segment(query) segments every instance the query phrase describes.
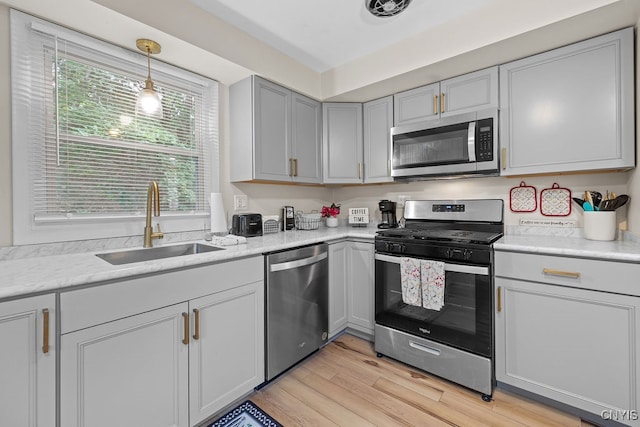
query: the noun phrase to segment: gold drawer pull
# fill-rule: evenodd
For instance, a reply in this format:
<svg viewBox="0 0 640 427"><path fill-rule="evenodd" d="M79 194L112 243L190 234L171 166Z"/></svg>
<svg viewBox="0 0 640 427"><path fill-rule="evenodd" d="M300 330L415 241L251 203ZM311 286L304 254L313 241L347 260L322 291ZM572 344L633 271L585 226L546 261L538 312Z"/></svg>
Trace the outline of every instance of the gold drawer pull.
<svg viewBox="0 0 640 427"><path fill-rule="evenodd" d="M183 312L182 314L184 325L184 337L182 341L183 344L188 345L189 343L189 315L187 312Z"/></svg>
<svg viewBox="0 0 640 427"><path fill-rule="evenodd" d="M579 272L571 272L559 270L544 268L543 269L543 273L549 275L564 277L577 279L581 276Z"/></svg>
<svg viewBox="0 0 640 427"><path fill-rule="evenodd" d="M193 309L195 322L193 339L195 340L199 340L200 336L199 337L200 327L200 321L199 316L200 318L200 313L199 309Z"/></svg>
<svg viewBox="0 0 640 427"><path fill-rule="evenodd" d="M43 345L42 350L45 355L49 352L49 318L50 318L48 309L44 309L42 310L43 316Z"/></svg>
<svg viewBox="0 0 640 427"><path fill-rule="evenodd" d="M499 314L502 310L501 291L501 287L498 287L497 290L497 311Z"/></svg>

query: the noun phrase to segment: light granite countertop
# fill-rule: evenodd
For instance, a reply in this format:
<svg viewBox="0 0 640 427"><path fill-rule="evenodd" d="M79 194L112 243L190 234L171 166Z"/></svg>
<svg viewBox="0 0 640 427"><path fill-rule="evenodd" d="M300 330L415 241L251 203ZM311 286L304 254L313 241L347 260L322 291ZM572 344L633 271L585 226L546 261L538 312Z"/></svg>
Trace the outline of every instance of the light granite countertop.
<svg viewBox="0 0 640 427"><path fill-rule="evenodd" d="M494 250L499 251L506 251L585 258L609 261L640 263L640 241L635 238L626 237L622 240L606 241L599 241L589 240L578 234L568 236L548 234L508 234L494 243Z"/></svg>
<svg viewBox="0 0 640 427"><path fill-rule="evenodd" d="M233 246L224 246L224 250L135 263L124 265L112 265L96 256L96 253L111 252L119 248L113 248L55 255L20 257L0 261L0 300L37 293L59 290L70 287L128 278L129 277L235 259L311 244L347 238L373 239L378 229L372 223L367 227L351 227L345 226L334 228L321 227L317 230L299 230L266 234L260 237L247 238L247 243ZM193 242L212 244L203 240L189 240ZM161 244L156 241L153 246L161 246ZM167 242L166 244L174 244L179 242ZM140 249L130 247L126 249Z"/></svg>

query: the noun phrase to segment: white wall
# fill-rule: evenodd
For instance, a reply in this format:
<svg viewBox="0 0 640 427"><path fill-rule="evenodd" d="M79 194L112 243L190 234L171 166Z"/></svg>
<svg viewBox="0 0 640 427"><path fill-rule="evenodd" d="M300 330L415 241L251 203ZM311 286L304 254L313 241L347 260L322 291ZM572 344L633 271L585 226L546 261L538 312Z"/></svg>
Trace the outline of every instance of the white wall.
<svg viewBox="0 0 640 427"><path fill-rule="evenodd" d="M336 188L333 193L333 199L345 209L353 207L368 207L374 220L380 220L377 202L383 198L398 202L400 196L410 199L481 199L488 198L503 199L505 203L505 224L510 225L518 225L521 219L563 219L574 220L578 226L582 226L582 210L572 202L572 214L567 217L546 217L541 214L539 209L532 213L514 213L510 211L509 204L510 189L523 181L528 185L536 186L539 201L540 192L556 183L571 190L575 197L583 198L580 193L589 190L604 192L608 190L621 194L627 192L630 171L621 173L599 173L557 176L511 178L497 177L423 181L407 183ZM627 216L626 207L618 211L618 221L620 229L627 229ZM397 213L399 219L402 213L400 208Z"/></svg>

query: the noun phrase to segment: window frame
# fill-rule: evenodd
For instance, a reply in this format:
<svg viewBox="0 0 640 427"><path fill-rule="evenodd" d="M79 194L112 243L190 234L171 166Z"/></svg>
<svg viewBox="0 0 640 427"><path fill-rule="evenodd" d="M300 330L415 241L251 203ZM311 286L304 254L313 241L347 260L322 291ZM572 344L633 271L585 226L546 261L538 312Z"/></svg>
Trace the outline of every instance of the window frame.
<svg viewBox="0 0 640 427"><path fill-rule="evenodd" d="M21 76L15 59L14 50L20 48L11 41L12 128L13 234L14 245L19 245L132 236L142 236L147 212L119 215L108 214L83 217L79 215L35 220L34 210L31 199L33 184L29 151L32 143L29 139L30 114L38 114L44 118L45 110L28 101L17 99L15 91L21 80L29 77ZM204 86L206 94L205 98L213 102L209 125L212 137L209 143L209 158L210 170L205 172L205 202L198 210L184 213L161 212L161 216L153 219L153 223L160 223L164 233L202 230L209 222L208 193L220 191L219 138L219 89L216 81L152 58L151 66L154 79L163 74ZM21 31L24 36L34 28L41 32L53 35L81 46L117 59L99 58L103 63L125 64L139 68L146 75L147 59L144 55L42 20L12 9L10 13L11 32Z"/></svg>

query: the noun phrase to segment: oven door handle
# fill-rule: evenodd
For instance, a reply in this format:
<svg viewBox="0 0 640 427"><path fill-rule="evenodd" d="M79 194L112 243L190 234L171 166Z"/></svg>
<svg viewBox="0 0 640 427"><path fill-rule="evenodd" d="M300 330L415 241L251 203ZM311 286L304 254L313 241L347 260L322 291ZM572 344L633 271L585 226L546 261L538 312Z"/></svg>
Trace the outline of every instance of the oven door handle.
<svg viewBox="0 0 640 427"><path fill-rule="evenodd" d="M485 267L466 265L455 264L445 263L445 271L452 272L473 274L477 275L488 276L489 274L489 268ZM375 260L399 264L401 263L401 258L403 257L392 256L381 254L375 254Z"/></svg>

